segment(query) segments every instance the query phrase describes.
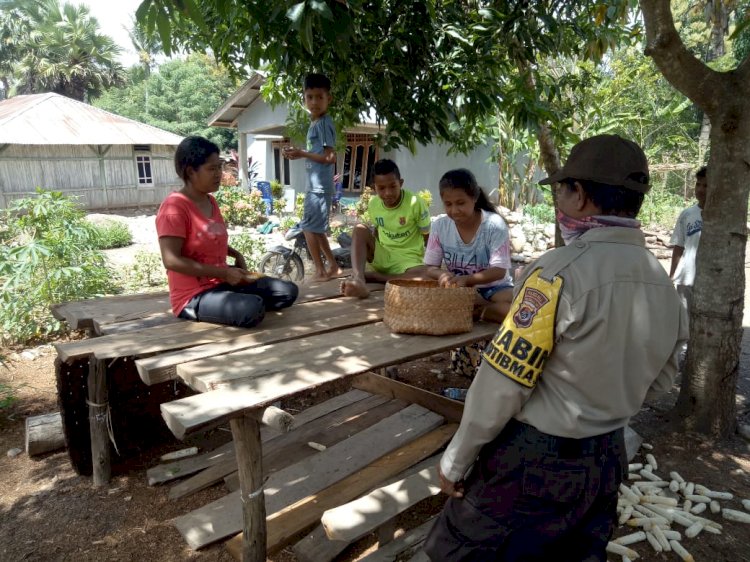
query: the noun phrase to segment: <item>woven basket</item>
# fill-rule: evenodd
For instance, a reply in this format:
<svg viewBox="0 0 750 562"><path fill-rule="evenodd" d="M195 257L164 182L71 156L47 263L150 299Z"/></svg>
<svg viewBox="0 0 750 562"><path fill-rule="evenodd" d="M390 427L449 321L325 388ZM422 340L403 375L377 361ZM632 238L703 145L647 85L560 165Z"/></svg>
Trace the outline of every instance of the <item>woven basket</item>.
<svg viewBox="0 0 750 562"><path fill-rule="evenodd" d="M384 322L391 332L399 333L439 335L463 333L471 331L473 326L472 315L476 290L467 287L441 288L437 281L393 280L387 283L385 289L385 299Z"/></svg>

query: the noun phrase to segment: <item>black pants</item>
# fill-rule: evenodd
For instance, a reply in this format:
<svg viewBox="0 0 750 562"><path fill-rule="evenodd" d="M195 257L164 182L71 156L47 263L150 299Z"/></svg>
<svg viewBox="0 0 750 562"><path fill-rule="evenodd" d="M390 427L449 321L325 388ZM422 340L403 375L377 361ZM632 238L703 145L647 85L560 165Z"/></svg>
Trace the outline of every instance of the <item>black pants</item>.
<svg viewBox="0 0 750 562"><path fill-rule="evenodd" d="M571 439L552 436L512 419L498 437L483 448L475 467L467 479L465 496L461 499L450 498L426 540L425 551L433 561L488 561L541 562L551 560L577 562L606 561L605 549L614 529L618 489L627 467L623 430L585 439Z"/></svg>
<svg viewBox="0 0 750 562"><path fill-rule="evenodd" d="M252 283L234 286L224 283L193 297L178 315L184 319L243 327L253 327L262 321L266 310L277 310L291 306L298 296L298 288L294 283L270 277L263 277Z"/></svg>

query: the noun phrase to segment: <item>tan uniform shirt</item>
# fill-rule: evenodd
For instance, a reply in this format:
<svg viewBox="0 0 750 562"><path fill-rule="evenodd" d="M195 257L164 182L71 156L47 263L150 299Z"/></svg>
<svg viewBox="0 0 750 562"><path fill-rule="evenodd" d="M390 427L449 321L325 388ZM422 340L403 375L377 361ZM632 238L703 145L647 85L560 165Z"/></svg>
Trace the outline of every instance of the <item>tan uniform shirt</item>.
<svg viewBox="0 0 750 562"><path fill-rule="evenodd" d="M688 334L687 315L666 272L653 255L646 250L643 233L639 229L620 227L603 227L589 230L569 246L548 252L526 269L526 276L536 269L558 270L563 281L555 323L555 345L535 387L528 388L501 374L483 361L468 393L460 427L441 459L441 471L451 481L460 481L474 462L482 446L494 439L512 416L550 435L579 438L603 434L625 426L629 418L639 411L648 394L656 395L670 390L677 371L679 351ZM516 291L522 290L523 283L518 283Z"/></svg>

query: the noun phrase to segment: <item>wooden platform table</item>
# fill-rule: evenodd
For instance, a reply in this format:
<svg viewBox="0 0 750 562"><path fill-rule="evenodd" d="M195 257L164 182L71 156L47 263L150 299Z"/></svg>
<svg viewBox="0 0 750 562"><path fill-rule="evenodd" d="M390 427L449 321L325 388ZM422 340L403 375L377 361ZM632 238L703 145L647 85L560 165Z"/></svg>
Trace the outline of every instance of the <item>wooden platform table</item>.
<svg viewBox="0 0 750 562"><path fill-rule="evenodd" d="M286 311L269 313L259 329L246 329L185 321L174 317L170 311L168 292L110 297L63 303L53 307L53 315L76 329L86 329L92 338L55 345L58 355L56 365L60 403L67 437L80 426L84 407L88 410L88 439L68 439L69 454L76 470L83 473L92 471L96 487L105 484L110 480L112 422L108 389L111 382L108 372L131 358L149 358L140 369L149 384L174 379L174 362L185 360L168 353L180 349L186 358L199 357L300 337L308 333L320 333L345 326L352 326L380 320L382 316L382 285L372 285L373 298L353 306L340 297L339 280L302 286L297 303ZM80 455L82 446L91 447L90 467L87 463L88 453ZM162 361L156 360L157 354L169 355ZM75 381L69 380L72 371L78 373ZM197 348L191 356L187 350Z"/></svg>
<svg viewBox="0 0 750 562"><path fill-rule="evenodd" d="M266 528L261 459L262 449L258 424L264 409L276 402L336 381L382 367L398 364L490 338L496 333L497 325L477 322L470 333L441 336L392 334L381 320L372 323L341 327L337 329L308 333L299 338L283 340L180 363L175 366L176 376L200 394L161 404L162 417L174 435L181 439L189 435L229 421L236 446L243 519L242 559L256 561L266 560ZM363 301L352 299L348 302L353 312Z"/></svg>

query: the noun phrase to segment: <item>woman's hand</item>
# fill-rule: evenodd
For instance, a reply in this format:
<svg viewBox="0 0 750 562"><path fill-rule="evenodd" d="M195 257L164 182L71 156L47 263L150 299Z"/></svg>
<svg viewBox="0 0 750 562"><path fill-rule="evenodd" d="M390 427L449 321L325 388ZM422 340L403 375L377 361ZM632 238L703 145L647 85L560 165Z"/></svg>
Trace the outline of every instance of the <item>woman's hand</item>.
<svg viewBox="0 0 750 562"><path fill-rule="evenodd" d="M225 277L225 281L233 286L244 284L246 284L250 281L248 277L250 272L242 268L234 267L230 267L226 269Z"/></svg>

